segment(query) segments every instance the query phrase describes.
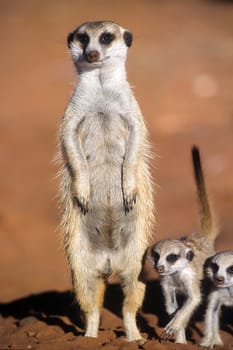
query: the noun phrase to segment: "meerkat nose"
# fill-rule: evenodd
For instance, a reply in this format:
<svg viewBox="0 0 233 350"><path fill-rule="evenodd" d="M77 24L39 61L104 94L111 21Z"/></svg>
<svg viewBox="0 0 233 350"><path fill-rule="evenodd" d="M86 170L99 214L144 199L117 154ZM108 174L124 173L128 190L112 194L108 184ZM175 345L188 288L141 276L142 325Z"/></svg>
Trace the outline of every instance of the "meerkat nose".
<svg viewBox="0 0 233 350"><path fill-rule="evenodd" d="M159 273L163 273L165 270L164 266L160 265L161 266L157 266L156 269Z"/></svg>
<svg viewBox="0 0 233 350"><path fill-rule="evenodd" d="M98 61L98 60L100 56L99 52L96 50L91 50L91 51L87 53L86 58L87 56L87 61L90 63Z"/></svg>
<svg viewBox="0 0 233 350"><path fill-rule="evenodd" d="M224 282L224 277L222 276L216 276L215 278L215 282L218 284L223 284Z"/></svg>

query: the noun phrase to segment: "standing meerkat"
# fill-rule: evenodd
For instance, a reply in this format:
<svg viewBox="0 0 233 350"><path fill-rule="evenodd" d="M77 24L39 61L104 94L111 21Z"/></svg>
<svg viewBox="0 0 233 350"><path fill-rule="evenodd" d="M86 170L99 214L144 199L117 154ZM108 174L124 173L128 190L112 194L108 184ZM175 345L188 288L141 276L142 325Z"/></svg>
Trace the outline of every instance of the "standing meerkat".
<svg viewBox="0 0 233 350"><path fill-rule="evenodd" d="M208 300L208 304L205 317L205 329L204 336L200 345L205 347L212 348L216 345L223 345L222 339L219 334L219 318L222 305L233 306L233 251L231 250L218 253L212 257L208 258L206 262L206 274L212 282L213 286L210 294Z"/></svg>
<svg viewBox="0 0 233 350"><path fill-rule="evenodd" d="M209 256L214 254L214 242L217 235L218 231L210 206L206 190L199 152L198 148L194 146L192 150L192 158L199 205L201 232L200 234L194 233L180 239L168 239L162 240L155 244L152 249L152 258L155 268L160 276L162 289L164 294L166 310L171 319L163 331L161 336L165 339L174 338L177 343L186 343L186 339L185 330L190 319L193 313L199 304L201 300L200 283L203 277L203 266L205 261ZM179 309L176 296L177 292L183 294L186 298L183 304Z"/></svg>
<svg viewBox="0 0 233 350"><path fill-rule="evenodd" d="M150 152L145 124L136 100L127 81L125 65L127 50L132 44L132 33L115 23L108 21L84 23L68 35L68 46L79 76L78 83L69 102L62 120L60 132L60 143L63 162L61 173L61 187L62 227L64 234L64 243L72 274L73 286L78 301L86 316L86 336L97 337L101 307L103 302L106 278L112 273L118 275L121 281L124 293L123 318L127 337L129 341L142 339L136 324L136 313L143 300L145 285L138 280L142 265L143 255L148 245L153 219L152 182L148 162Z"/></svg>

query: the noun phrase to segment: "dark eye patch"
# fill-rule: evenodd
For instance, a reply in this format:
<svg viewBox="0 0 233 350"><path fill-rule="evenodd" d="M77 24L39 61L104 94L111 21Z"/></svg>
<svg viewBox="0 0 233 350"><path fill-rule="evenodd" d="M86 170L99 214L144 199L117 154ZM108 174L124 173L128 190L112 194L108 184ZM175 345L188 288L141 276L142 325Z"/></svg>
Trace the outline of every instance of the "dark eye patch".
<svg viewBox="0 0 233 350"><path fill-rule="evenodd" d="M210 266L214 274L217 273L217 272L219 268L219 266L215 263L211 262L213 263L210 263Z"/></svg>
<svg viewBox="0 0 233 350"><path fill-rule="evenodd" d="M194 257L194 252L191 250L187 252L186 256L187 260L192 261Z"/></svg>
<svg viewBox="0 0 233 350"><path fill-rule="evenodd" d="M79 42L83 45L88 45L90 39L89 38L88 34L86 33L77 33L76 37Z"/></svg>
<svg viewBox="0 0 233 350"><path fill-rule="evenodd" d="M177 254L169 254L166 258L166 259L169 263L173 263L177 261L179 259L179 255Z"/></svg>
<svg viewBox="0 0 233 350"><path fill-rule="evenodd" d="M156 251L152 251L152 257L155 265L158 263L160 256Z"/></svg>
<svg viewBox="0 0 233 350"><path fill-rule="evenodd" d="M99 40L100 43L106 45L110 44L115 38L115 35L113 33L107 32L105 32L101 34Z"/></svg>
<svg viewBox="0 0 233 350"><path fill-rule="evenodd" d="M233 274L233 265L227 268L227 273L232 274Z"/></svg>

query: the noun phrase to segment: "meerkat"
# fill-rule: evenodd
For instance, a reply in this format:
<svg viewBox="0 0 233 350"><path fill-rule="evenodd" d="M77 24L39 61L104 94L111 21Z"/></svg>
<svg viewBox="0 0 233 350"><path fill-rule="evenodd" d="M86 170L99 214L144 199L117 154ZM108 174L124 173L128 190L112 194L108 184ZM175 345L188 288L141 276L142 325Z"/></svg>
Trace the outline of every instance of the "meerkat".
<svg viewBox="0 0 233 350"><path fill-rule="evenodd" d="M203 266L207 257L214 254L214 242L218 232L217 226L215 222L206 191L202 167L198 148L194 146L192 149L192 157L195 181L197 189L201 228L201 234L193 233L179 239L164 239L155 244L152 248L152 260L155 268L160 275L161 285L164 296L166 310L171 319L160 336L165 339L175 338L176 343L186 343L185 329L194 311L197 307L201 300L200 283L203 277ZM182 294L186 297L183 304L179 309L177 301L177 292Z"/></svg>
<svg viewBox="0 0 233 350"><path fill-rule="evenodd" d="M219 318L222 305L229 306L233 306L233 251L231 250L218 253L212 257L208 258L205 265L206 269L205 270L207 276L212 282L212 290L208 298L208 304L205 317L205 329L204 336L200 345L205 347L212 348L216 345L223 345L222 339L219 334Z"/></svg>
<svg viewBox="0 0 233 350"><path fill-rule="evenodd" d="M123 318L127 339L133 341L143 339L136 324L136 313L143 301L145 286L138 278L142 267L142 259L150 238L153 220L153 199L151 175L149 166L150 150L146 127L140 109L127 80L125 64L128 49L132 43L132 33L117 24L109 21L85 22L67 36L68 46L79 77L78 82L66 109L61 123L60 134L61 157L63 161L60 190L62 214L61 226L64 234L64 244L72 274L73 286L76 297L85 315L86 323L85 336L97 337L99 324L101 307L103 303L106 278L113 273L119 277L124 291Z"/></svg>

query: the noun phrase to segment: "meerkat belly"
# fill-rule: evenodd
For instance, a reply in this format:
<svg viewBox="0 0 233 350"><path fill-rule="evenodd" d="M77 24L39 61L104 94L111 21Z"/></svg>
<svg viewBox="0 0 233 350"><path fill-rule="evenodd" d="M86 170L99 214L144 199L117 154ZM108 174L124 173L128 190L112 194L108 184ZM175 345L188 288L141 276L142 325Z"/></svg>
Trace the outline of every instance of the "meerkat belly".
<svg viewBox="0 0 233 350"><path fill-rule="evenodd" d="M124 157L127 138L127 129L125 123L118 114L106 115L102 113L98 113L86 117L80 127L79 134L88 165L89 169L91 192L91 196L92 200L97 200L104 204L108 203L112 204L119 199L119 193L121 189L121 174Z"/></svg>
<svg viewBox="0 0 233 350"><path fill-rule="evenodd" d="M89 210L85 224L90 240L93 245L112 248L124 244L128 236L127 229L128 224L124 221L132 221L132 214L125 216L123 205L122 180L122 170L128 134L127 127L124 122L118 114L105 115L100 113L88 116L83 122L79 131L79 135L88 164L90 180L90 195Z"/></svg>

